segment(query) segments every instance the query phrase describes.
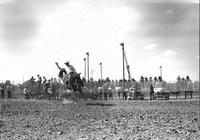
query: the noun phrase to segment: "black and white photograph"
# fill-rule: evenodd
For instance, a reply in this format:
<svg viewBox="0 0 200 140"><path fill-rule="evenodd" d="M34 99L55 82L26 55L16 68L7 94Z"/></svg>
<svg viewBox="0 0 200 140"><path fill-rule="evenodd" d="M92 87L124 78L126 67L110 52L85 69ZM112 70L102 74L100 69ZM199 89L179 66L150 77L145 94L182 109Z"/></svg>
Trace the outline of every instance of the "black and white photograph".
<svg viewBox="0 0 200 140"><path fill-rule="evenodd" d="M0 140L196 140L200 139L200 117L199 50L199 0L0 0L0 128Z"/></svg>

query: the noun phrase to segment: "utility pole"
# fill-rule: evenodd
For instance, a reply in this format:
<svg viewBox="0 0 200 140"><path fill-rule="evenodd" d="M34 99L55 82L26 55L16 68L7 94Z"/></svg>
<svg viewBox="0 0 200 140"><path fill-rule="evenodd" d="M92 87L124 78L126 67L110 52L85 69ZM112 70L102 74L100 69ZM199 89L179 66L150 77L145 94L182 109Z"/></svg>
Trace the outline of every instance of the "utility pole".
<svg viewBox="0 0 200 140"><path fill-rule="evenodd" d="M160 76L162 79L162 64L160 67Z"/></svg>
<svg viewBox="0 0 200 140"><path fill-rule="evenodd" d="M84 77L86 81L86 58L84 58Z"/></svg>
<svg viewBox="0 0 200 140"><path fill-rule="evenodd" d="M87 74L88 78L88 83L90 79L89 78L89 52L86 53L87 57L87 72L88 76Z"/></svg>
<svg viewBox="0 0 200 140"><path fill-rule="evenodd" d="M100 70L101 80L102 82L102 62L100 62Z"/></svg>
<svg viewBox="0 0 200 140"><path fill-rule="evenodd" d="M122 54L123 68L123 87L125 90L125 76L124 63L124 43L119 44L122 46Z"/></svg>
<svg viewBox="0 0 200 140"><path fill-rule="evenodd" d="M93 80L93 69L91 69L91 77Z"/></svg>
<svg viewBox="0 0 200 140"><path fill-rule="evenodd" d="M199 94L199 131L200 129L200 92Z"/></svg>

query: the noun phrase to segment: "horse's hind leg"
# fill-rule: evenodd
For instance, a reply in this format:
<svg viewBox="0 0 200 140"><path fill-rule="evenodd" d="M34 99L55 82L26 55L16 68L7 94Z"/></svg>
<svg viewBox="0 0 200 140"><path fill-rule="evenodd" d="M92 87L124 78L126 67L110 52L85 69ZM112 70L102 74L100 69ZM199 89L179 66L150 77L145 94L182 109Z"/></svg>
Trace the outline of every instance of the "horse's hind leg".
<svg viewBox="0 0 200 140"><path fill-rule="evenodd" d="M77 101L77 96L75 91L73 89L73 97L75 101L76 104Z"/></svg>
<svg viewBox="0 0 200 140"><path fill-rule="evenodd" d="M83 90L80 90L80 94L84 100L86 100L86 96L85 95L82 91Z"/></svg>
<svg viewBox="0 0 200 140"><path fill-rule="evenodd" d="M86 99L85 94L83 92L80 86L78 89L78 91L82 99L83 98L85 101Z"/></svg>

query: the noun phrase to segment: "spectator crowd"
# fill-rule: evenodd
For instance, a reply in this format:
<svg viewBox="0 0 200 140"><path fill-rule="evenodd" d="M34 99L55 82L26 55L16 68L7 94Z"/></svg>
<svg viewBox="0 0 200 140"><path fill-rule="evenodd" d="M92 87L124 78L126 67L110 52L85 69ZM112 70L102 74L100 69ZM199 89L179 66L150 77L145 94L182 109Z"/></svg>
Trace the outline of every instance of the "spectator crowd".
<svg viewBox="0 0 200 140"><path fill-rule="evenodd" d="M182 92L187 91L192 91L195 89L193 88L198 88L198 84L194 84L191 80L189 76L184 77L186 78L182 78L179 76L177 77L176 82L167 82L162 79L162 77L153 77L155 78L149 77L149 78L141 76L139 80L137 82L135 79L127 80L126 79L123 83L123 80L109 80L111 79L107 78L104 80L93 81L92 77L88 83L83 77L82 79L84 82L83 92L87 93L91 95L96 95L97 98L101 100L103 99L106 100L111 100L115 98L120 99L127 99L127 92L132 88L139 88L141 91L146 93L150 95L154 92L156 88L161 87L166 89L169 91L178 91ZM39 94L36 96L41 96L45 98L58 99L59 99L61 94L65 93L67 88L60 79L56 78L52 78L48 79L44 76L37 75L37 80L33 77L29 80L23 83L19 86L17 87L23 89L23 91L24 95L28 95L32 94L33 96L33 91L35 91ZM0 86L0 98L12 98L12 93L14 92L13 87L13 85L8 81L5 83L1 83ZM7 95L7 97L4 96Z"/></svg>

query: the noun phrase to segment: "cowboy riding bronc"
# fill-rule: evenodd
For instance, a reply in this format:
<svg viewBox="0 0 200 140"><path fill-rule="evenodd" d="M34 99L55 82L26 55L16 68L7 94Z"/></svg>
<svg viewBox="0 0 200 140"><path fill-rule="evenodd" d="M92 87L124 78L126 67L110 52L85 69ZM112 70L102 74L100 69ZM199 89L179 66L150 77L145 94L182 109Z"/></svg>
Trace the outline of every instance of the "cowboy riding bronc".
<svg viewBox="0 0 200 140"><path fill-rule="evenodd" d="M64 77L62 78L64 82L65 80L66 85L68 81L73 79L76 75L77 73L74 67L75 66L70 65L69 62L70 61L66 61L64 64L68 67L69 71L68 75L67 72L65 69L66 68L61 68L57 62L56 63L57 66L60 71L58 76L60 77L58 78ZM63 74L63 73L66 75L65 77Z"/></svg>
<svg viewBox="0 0 200 140"><path fill-rule="evenodd" d="M86 100L86 98L82 91L82 88L84 85L80 77L80 74L82 73L77 73L75 69L72 65L70 65L68 61L64 63L68 68L69 69L69 73L67 73L67 71L63 68L60 67L56 61L56 64L57 66L60 71L58 76L60 76L58 77L62 79L62 80L67 86L69 88L73 91L75 102L77 102L77 98L79 95L83 97L84 100Z"/></svg>
<svg viewBox="0 0 200 140"><path fill-rule="evenodd" d="M66 61L64 64L68 67L69 71L69 78L68 76L69 80L74 77L77 73L74 67L75 66L70 65L69 62L70 61Z"/></svg>

